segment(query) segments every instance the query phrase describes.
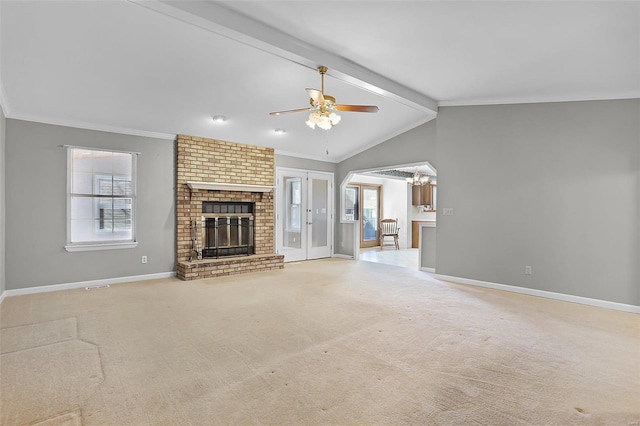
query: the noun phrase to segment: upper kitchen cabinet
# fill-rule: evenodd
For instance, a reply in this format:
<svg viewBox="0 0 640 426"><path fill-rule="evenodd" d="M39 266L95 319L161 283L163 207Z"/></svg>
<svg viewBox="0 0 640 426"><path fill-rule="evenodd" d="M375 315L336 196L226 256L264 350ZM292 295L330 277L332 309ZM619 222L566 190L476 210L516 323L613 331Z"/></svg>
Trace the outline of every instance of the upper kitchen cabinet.
<svg viewBox="0 0 640 426"><path fill-rule="evenodd" d="M421 185L412 185L412 205L417 206L424 206L427 208L426 211L435 211L436 201L436 185L431 183L426 183Z"/></svg>

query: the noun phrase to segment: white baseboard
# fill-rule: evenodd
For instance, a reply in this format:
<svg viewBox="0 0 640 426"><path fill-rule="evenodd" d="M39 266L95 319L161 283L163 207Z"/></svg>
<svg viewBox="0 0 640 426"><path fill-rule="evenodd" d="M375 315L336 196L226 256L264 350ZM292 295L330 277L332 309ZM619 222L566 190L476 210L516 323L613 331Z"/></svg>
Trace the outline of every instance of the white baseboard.
<svg viewBox="0 0 640 426"><path fill-rule="evenodd" d="M339 258L341 258L353 260L354 258L354 256L352 256L341 254L334 253L332 257Z"/></svg>
<svg viewBox="0 0 640 426"><path fill-rule="evenodd" d="M420 267L420 270L424 272L435 273L435 268L427 267Z"/></svg>
<svg viewBox="0 0 640 426"><path fill-rule="evenodd" d="M640 306L632 305L609 301L584 297L528 288L488 282L464 278L435 274L435 278L439 280L494 289L499 290L534 296L575 303L616 310L633 313L640 314Z"/></svg>
<svg viewBox="0 0 640 426"><path fill-rule="evenodd" d="M81 288L109 285L154 279L167 278L176 276L176 272L165 272L163 273L157 273L134 276L113 278L87 281L59 284L42 286L19 289L5 290L0 297L0 303L6 297L49 292Z"/></svg>

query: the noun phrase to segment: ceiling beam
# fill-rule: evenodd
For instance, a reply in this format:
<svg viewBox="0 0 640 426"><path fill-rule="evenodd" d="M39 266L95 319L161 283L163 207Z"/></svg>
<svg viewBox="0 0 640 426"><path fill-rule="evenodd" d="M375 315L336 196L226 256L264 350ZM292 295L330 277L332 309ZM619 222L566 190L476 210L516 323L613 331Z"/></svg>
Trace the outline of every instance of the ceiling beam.
<svg viewBox="0 0 640 426"><path fill-rule="evenodd" d="M384 77L349 60L315 46L293 38L279 30L230 9L216 2L204 1L144 0L128 0L128 1L206 30L261 50L315 70L320 64L329 67L329 75L360 88L394 100L402 104L423 112L432 117L437 116L437 102L430 98Z"/></svg>

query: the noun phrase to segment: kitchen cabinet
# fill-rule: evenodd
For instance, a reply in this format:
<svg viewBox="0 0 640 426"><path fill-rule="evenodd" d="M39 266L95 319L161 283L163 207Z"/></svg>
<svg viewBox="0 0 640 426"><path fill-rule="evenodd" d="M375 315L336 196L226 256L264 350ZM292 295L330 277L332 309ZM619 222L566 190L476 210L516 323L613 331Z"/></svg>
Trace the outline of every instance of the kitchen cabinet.
<svg viewBox="0 0 640 426"><path fill-rule="evenodd" d="M422 185L412 185L412 205L417 206L422 205L421 202L422 197L421 192Z"/></svg>
<svg viewBox="0 0 640 426"><path fill-rule="evenodd" d="M430 206L430 210L427 211L435 211L435 194L436 196L435 187L436 185L429 183L430 184L418 185L412 185L412 205L417 206Z"/></svg>
<svg viewBox="0 0 640 426"><path fill-rule="evenodd" d="M420 185L421 191L421 205L427 205L431 206L433 204L432 201L432 185L430 184Z"/></svg>

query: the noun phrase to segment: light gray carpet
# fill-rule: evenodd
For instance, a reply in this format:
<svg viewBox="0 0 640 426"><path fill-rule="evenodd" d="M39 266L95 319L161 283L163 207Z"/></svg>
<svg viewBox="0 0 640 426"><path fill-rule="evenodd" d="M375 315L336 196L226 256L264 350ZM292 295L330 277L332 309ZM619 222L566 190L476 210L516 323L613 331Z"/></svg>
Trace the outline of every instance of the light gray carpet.
<svg viewBox="0 0 640 426"><path fill-rule="evenodd" d="M285 270L189 282L167 279L115 285L103 290L75 290L7 298L0 307L1 419L7 425L42 422L47 425L242 424L483 424L487 425L542 424L630 425L640 421L640 323L638 315L509 293L439 282L425 273L376 263L329 259L285 265Z"/></svg>

